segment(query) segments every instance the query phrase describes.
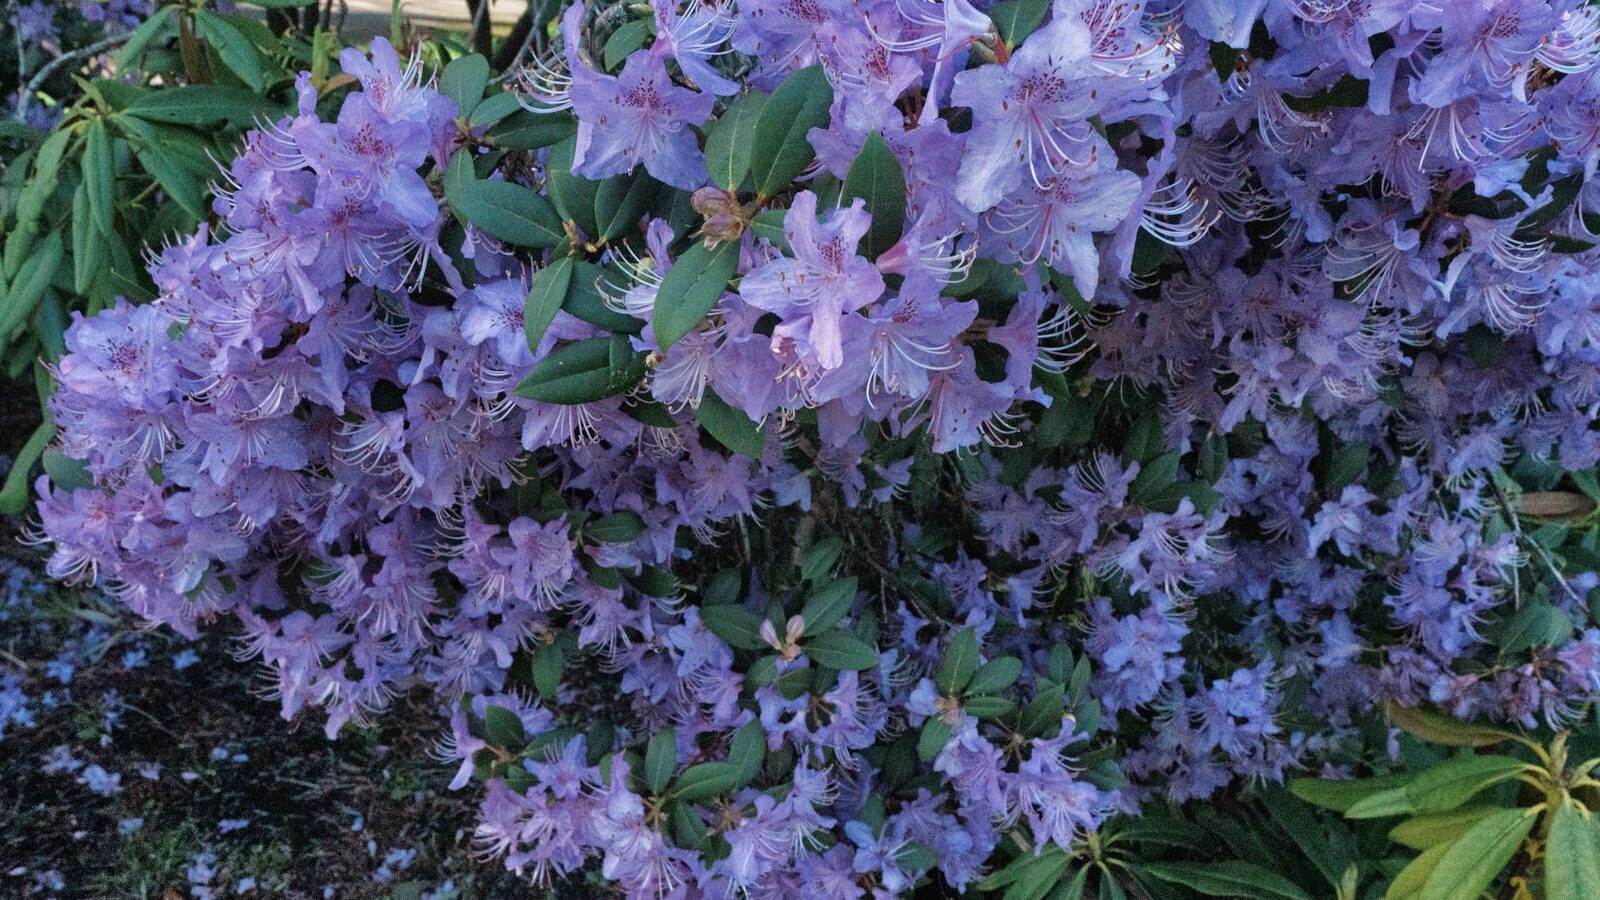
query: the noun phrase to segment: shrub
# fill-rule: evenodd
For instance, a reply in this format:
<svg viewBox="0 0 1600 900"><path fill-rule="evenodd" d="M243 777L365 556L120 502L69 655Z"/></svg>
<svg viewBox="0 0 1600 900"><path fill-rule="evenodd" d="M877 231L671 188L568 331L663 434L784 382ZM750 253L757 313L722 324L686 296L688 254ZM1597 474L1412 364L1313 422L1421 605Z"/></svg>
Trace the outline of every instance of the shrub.
<svg viewBox="0 0 1600 900"><path fill-rule="evenodd" d="M520 98L502 91L483 56L459 56L433 76L382 40L339 59L360 88L300 75L294 111L244 135L202 228L152 258L155 303L116 302L68 328L51 404L61 458L38 490L53 575L101 581L139 615L182 632L233 626L272 672L286 718L322 706L330 735L379 713L399 686L428 682L448 709L456 786L484 779L482 847L537 880L597 867L631 896L894 896L922 886L1068 897L1107 817L1312 767L1336 774L1393 763L1377 706L1435 706L1459 719L1559 730L1596 699L1599 640L1587 598L1596 581L1595 290L1588 199L1599 22L1587 5L1505 2L1483 10L1206 3L1035 2L753 3L740 8L660 2L651 7L571 8L560 14L558 52L528 65ZM1198 882L1171 868L1129 873L1144 889L1251 890L1237 867ZM1326 880L1348 897L1354 875L1329 865ZM1102 897L1123 890L1102 862Z"/></svg>

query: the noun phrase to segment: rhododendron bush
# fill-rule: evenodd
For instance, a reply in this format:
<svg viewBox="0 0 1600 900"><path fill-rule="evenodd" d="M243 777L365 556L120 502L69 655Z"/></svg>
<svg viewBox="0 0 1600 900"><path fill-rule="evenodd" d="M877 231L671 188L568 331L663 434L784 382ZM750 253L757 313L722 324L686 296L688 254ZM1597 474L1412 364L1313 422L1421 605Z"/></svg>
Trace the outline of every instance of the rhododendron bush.
<svg viewBox="0 0 1600 900"><path fill-rule="evenodd" d="M1458 722L1552 734L1587 714L1600 694L1600 628L1590 627L1600 551L1594 520L1600 391L1599 14L1576 1L1137 0L761 0L566 7L511 91L474 55L433 70L379 39L338 59L347 80L300 75L297 108L252 130L218 179L210 222L150 256L157 299L73 317L49 409L60 436L37 511L54 576L100 583L141 617L184 633L229 630L267 667L285 718L317 716L331 737L380 715L397 692L430 685L458 789L482 790L480 847L540 884L586 872L634 897L891 897L926 890L1041 898L1122 891L1108 870L1077 867L1107 819L1308 774L1342 777L1390 768L1400 751L1382 716ZM1326 872L1341 897L1356 897L1355 869Z"/></svg>

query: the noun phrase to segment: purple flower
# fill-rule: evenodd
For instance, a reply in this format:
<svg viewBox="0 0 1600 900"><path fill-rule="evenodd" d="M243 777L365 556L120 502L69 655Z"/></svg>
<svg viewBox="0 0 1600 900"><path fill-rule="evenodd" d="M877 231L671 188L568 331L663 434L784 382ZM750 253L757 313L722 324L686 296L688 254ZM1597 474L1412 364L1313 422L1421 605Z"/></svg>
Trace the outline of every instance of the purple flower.
<svg viewBox="0 0 1600 900"><path fill-rule="evenodd" d="M709 116L716 98L713 94L696 92L673 84L659 56L648 53L631 54L618 77L595 73L574 82L572 100L580 121L572 172L596 180L628 172L641 162L652 176L667 184L690 191L705 183L707 177L703 158L690 125L701 125Z"/></svg>

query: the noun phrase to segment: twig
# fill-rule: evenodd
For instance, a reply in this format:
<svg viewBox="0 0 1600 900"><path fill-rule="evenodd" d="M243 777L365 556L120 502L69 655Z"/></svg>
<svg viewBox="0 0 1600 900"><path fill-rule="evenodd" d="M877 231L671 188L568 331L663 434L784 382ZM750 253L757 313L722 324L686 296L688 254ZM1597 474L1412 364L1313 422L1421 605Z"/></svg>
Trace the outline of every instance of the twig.
<svg viewBox="0 0 1600 900"><path fill-rule="evenodd" d="M64 53L42 67L19 93L13 119L24 122L27 107L33 96L56 70L70 62L77 62L91 57L126 42L131 34L125 34L107 38L79 49Z"/></svg>
<svg viewBox="0 0 1600 900"><path fill-rule="evenodd" d="M1537 541L1529 537L1522 531L1519 517L1498 484L1490 478L1489 485L1499 505L1508 518L1519 542L1529 545L1570 597L1582 604L1583 599L1561 573L1546 549ZM1516 569L1512 577L1516 580ZM1520 589L1514 586L1514 592Z"/></svg>

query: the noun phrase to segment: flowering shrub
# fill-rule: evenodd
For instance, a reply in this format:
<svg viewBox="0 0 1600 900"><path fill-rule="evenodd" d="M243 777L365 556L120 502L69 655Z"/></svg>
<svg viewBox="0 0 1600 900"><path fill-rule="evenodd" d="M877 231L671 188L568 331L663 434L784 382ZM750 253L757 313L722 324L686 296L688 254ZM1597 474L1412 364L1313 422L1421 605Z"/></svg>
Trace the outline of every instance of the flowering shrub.
<svg viewBox="0 0 1600 900"><path fill-rule="evenodd" d="M1309 769L1341 775L1389 756L1379 703L1534 729L1563 727L1600 693L1600 629L1589 627L1600 552L1594 518L1600 298L1589 193L1600 134L1600 17L1578 2L1148 4L1091 0L692 3L564 11L556 53L528 64L517 98L494 87L482 56L456 58L433 79L383 41L339 57L354 89L300 75L296 110L249 133L221 180L212 221L151 259L157 301L73 317L50 405L62 455L38 491L52 575L101 582L140 616L183 632L232 626L269 669L286 718L320 706L330 735L378 714L400 687L423 681L447 704L455 788L483 779L482 848L540 882L594 865L629 896L899 896L922 884L1043 898L1107 816Z"/></svg>

